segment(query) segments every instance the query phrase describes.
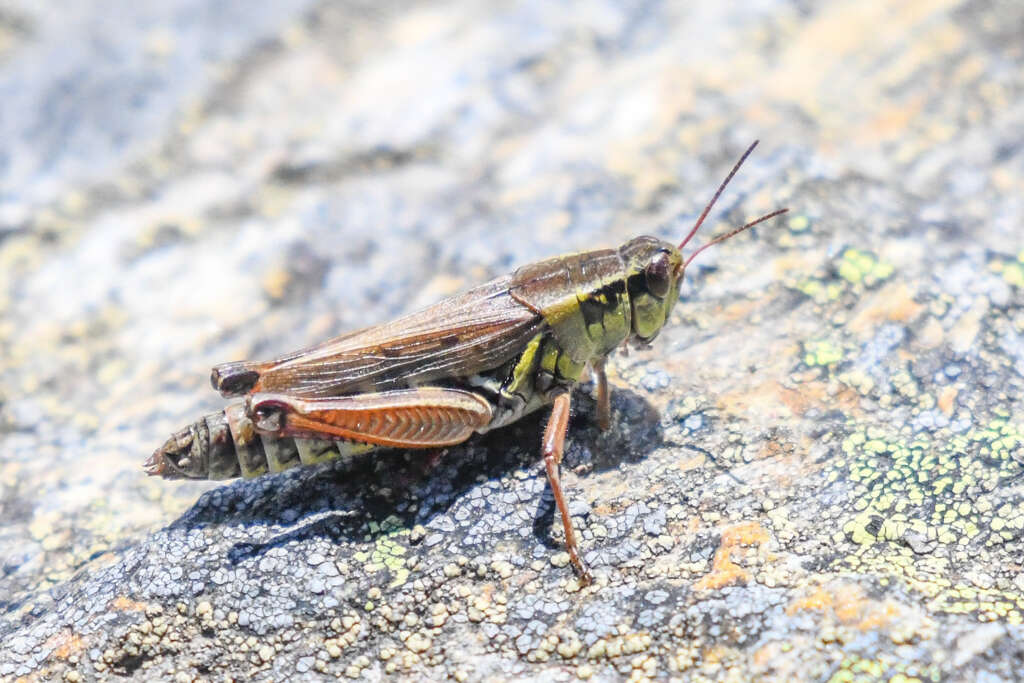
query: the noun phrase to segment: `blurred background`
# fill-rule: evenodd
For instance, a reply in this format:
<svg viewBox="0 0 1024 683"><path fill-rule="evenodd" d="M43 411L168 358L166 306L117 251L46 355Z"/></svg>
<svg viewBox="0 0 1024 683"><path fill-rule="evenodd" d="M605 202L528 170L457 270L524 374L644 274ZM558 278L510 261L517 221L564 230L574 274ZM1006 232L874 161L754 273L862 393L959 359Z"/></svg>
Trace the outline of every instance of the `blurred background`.
<svg viewBox="0 0 1024 683"><path fill-rule="evenodd" d="M0 675L180 677L447 675L797 677L840 680L1018 675L1024 664L1022 385L1024 374L1024 4L994 0L537 3L119 0L70 2L4 0L0 5L0 633ZM721 200L702 238L783 205L792 213L703 254L690 271L673 321L650 351L612 361L617 433L604 442L587 423L586 398L568 459L582 474L568 479L599 588L567 594L568 569L547 561L561 548L533 529L544 482L534 463L539 421L459 451L441 476L418 480L405 502L358 516L364 492L338 488L342 470L306 471L227 485L149 481L140 464L171 432L224 405L207 383L210 366L226 360L269 357L410 311L536 259L617 244L641 233L674 238L685 232L745 146L762 142ZM238 553L239 543L269 543L294 525L331 510L356 510L348 531L331 527L272 541L272 552Z"/></svg>

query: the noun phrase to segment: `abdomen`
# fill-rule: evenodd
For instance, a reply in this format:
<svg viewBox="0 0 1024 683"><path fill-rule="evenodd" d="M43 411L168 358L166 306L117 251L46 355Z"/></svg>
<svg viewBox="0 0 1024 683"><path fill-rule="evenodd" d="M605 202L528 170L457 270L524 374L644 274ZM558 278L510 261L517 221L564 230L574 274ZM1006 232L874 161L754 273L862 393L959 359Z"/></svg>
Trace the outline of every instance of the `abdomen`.
<svg viewBox="0 0 1024 683"><path fill-rule="evenodd" d="M239 477L253 478L269 472L278 472L301 465L311 465L334 459L366 453L378 449L375 445L343 440L327 440L286 437L279 438L257 432L252 422L245 413L245 403L240 401L230 405L221 411L209 414L170 437L145 464L148 473L171 479L211 479L218 480Z"/></svg>

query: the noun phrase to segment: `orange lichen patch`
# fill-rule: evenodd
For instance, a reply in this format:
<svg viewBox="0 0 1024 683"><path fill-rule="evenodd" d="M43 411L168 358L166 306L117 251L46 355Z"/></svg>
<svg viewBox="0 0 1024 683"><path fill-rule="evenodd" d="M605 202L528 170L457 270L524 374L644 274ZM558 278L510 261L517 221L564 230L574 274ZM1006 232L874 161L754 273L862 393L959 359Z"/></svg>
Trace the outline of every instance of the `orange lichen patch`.
<svg viewBox="0 0 1024 683"><path fill-rule="evenodd" d="M595 505L593 509L594 513L600 516L610 516L618 513L625 509L625 505L613 503L605 503L601 504Z"/></svg>
<svg viewBox="0 0 1024 683"><path fill-rule="evenodd" d="M778 397L790 410L794 415L799 416L803 415L807 410L809 406L809 397L801 391L789 388L777 383Z"/></svg>
<svg viewBox="0 0 1024 683"><path fill-rule="evenodd" d="M732 561L732 554L739 546L752 545L760 546L769 540L769 534L761 525L755 522L745 522L732 527L723 532L720 541L720 545L713 560L712 570L693 585L696 590L716 590L730 585L743 584L749 582L749 574L741 567Z"/></svg>
<svg viewBox="0 0 1024 683"><path fill-rule="evenodd" d="M680 461L676 463L676 467L682 471L687 471L700 468L706 463L706 456L701 454Z"/></svg>
<svg viewBox="0 0 1024 683"><path fill-rule="evenodd" d="M873 606L856 625L860 629L864 631L880 629L888 625L899 615L899 611L894 603L886 602L881 604Z"/></svg>
<svg viewBox="0 0 1024 683"><path fill-rule="evenodd" d="M780 654L780 644L776 641L770 641L753 652L751 658L751 662L757 667L761 668L765 666Z"/></svg>
<svg viewBox="0 0 1024 683"><path fill-rule="evenodd" d="M148 606L144 603L132 600L124 596L120 596L111 600L108 606L112 609L122 611L134 611L145 612Z"/></svg>
<svg viewBox="0 0 1024 683"><path fill-rule="evenodd" d="M734 526L728 529L722 534L721 541L721 545L760 545L770 540L768 532L759 523L751 521L742 523Z"/></svg>
<svg viewBox="0 0 1024 683"><path fill-rule="evenodd" d="M900 322L910 322L916 319L926 307L914 300L914 294L907 286L905 282L899 281L882 289L886 292L891 290L894 298L884 309L889 321Z"/></svg>
<svg viewBox="0 0 1024 683"><path fill-rule="evenodd" d="M774 68L763 73L765 99L779 99L789 101L816 113L825 126L822 135L825 140L840 138L848 144L853 133L853 144L875 145L879 144L877 124L871 125L872 118L851 130L850 121L862 121L879 108L878 101L892 102L892 98L884 97L882 85L901 82L893 79L895 74L906 80L916 71L915 65L934 60L936 54L949 54L954 48L940 49L939 45L963 45L965 36L952 21L935 21L952 2L940 2L910 2L893 5L886 3L844 3L820 12L789 40L773 64ZM844 86L835 87L852 81L855 72L844 66L849 63L870 64L898 46L906 45L906 35L916 35L922 25L927 26L929 38L916 49L900 50L901 58L894 64L887 64L885 79L880 79L868 89L862 102L851 103L843 109L835 108ZM893 135L907 136L905 130L896 131L884 128ZM845 69L852 75L837 78ZM821 94L835 91L834 95L823 98ZM863 36L872 36L869 42Z"/></svg>
<svg viewBox="0 0 1024 683"><path fill-rule="evenodd" d="M717 317L721 319L725 322L730 322L744 319L754 311L762 307L762 302L750 299L742 299L725 306Z"/></svg>
<svg viewBox="0 0 1024 683"><path fill-rule="evenodd" d="M893 621L899 614L898 606L892 602L878 603L866 597L863 589L855 584L841 584L832 588L818 587L808 594L793 601L786 609L788 616L800 611L818 611L824 613L831 613L841 623L853 626L863 631L874 630L884 627Z"/></svg>
<svg viewBox="0 0 1024 683"><path fill-rule="evenodd" d="M833 609L838 619L847 624L854 622L867 610L869 603L865 597L863 589L855 584L840 584L835 591L835 601Z"/></svg>
<svg viewBox="0 0 1024 683"><path fill-rule="evenodd" d="M871 335L879 324L885 322L909 322L917 318L924 309L924 305L914 302L913 293L903 281L895 281L883 287L865 299L860 311L847 323L846 328L858 335L862 336Z"/></svg>
<svg viewBox="0 0 1024 683"><path fill-rule="evenodd" d="M44 649L53 647L52 656L64 660L74 655L79 654L84 651L86 647L82 638L67 628L65 628L50 637L44 644Z"/></svg>
<svg viewBox="0 0 1024 683"><path fill-rule="evenodd" d="M682 520L670 522L668 527L670 532L677 537L681 537L685 536L690 537L694 535L704 525L698 516L692 516Z"/></svg>
<svg viewBox="0 0 1024 683"><path fill-rule="evenodd" d="M839 407L842 412L849 416L855 417L861 415L860 406L860 397L856 391L849 387L843 386L840 390L832 392L830 396L831 405Z"/></svg>
<svg viewBox="0 0 1024 683"><path fill-rule="evenodd" d="M756 458L760 460L770 460L774 462L775 469L768 476L781 487L792 487L796 481L806 476L808 472L818 469L819 465L806 459L802 455L812 447L813 441L805 436L795 440L791 440L776 438L770 438L763 441L758 451Z"/></svg>
<svg viewBox="0 0 1024 683"><path fill-rule="evenodd" d="M771 640L755 650L750 657L750 661L754 666L756 671L763 672L770 669L772 673L771 680L798 680L802 679L794 669L796 662L786 657L787 653L798 652L807 645L807 637L791 634L783 640ZM761 680L755 677L751 680Z"/></svg>
<svg viewBox="0 0 1024 683"><path fill-rule="evenodd" d="M716 555L712 571L697 581L694 585L695 590L717 590L729 585L746 584L749 580L749 574L739 566L732 562L728 553L723 553L719 551Z"/></svg>
<svg viewBox="0 0 1024 683"><path fill-rule="evenodd" d="M721 394L718 401L718 408L723 412L729 414L747 414L751 413L773 417L789 417L796 406L804 411L816 396L801 396L804 385L799 390L787 389L776 382L772 381L757 384L747 385L742 389Z"/></svg>
<svg viewBox="0 0 1024 683"><path fill-rule="evenodd" d="M904 134L908 127L923 110L926 100L924 96L917 96L904 103L904 107L883 109L879 115L868 121L864 127L867 135L873 135L875 139L882 138L891 139Z"/></svg>
<svg viewBox="0 0 1024 683"><path fill-rule="evenodd" d="M716 645L706 648L701 651L700 659L703 664L708 665L715 665L723 662L727 662L736 655L735 649L724 645Z"/></svg>
<svg viewBox="0 0 1024 683"><path fill-rule="evenodd" d="M799 611L805 611L812 610L823 611L833 606L833 596L821 587L817 587L812 593L791 603L786 609L786 613L791 616Z"/></svg>
<svg viewBox="0 0 1024 683"><path fill-rule="evenodd" d="M262 279L262 286L265 294L275 301L283 299L285 295L292 278L288 270L282 267L278 266L265 273Z"/></svg>
<svg viewBox="0 0 1024 683"><path fill-rule="evenodd" d="M771 261L772 272L775 279L782 281L792 277L796 273L811 273L822 263L823 255L814 250L808 249L806 250L795 251L779 256Z"/></svg>
<svg viewBox="0 0 1024 683"><path fill-rule="evenodd" d="M777 400L783 403L797 416L801 416L813 408L821 409L826 407L830 409L837 406L847 414L855 415L859 413L859 405L860 399L857 392L845 386L837 391L831 390L826 382L816 381L800 383L794 389L775 382L775 395Z"/></svg>
<svg viewBox="0 0 1024 683"><path fill-rule="evenodd" d="M931 349L937 347L943 342L945 333L940 321L933 317L929 317L921 326L916 336L916 340L917 344L926 349Z"/></svg>
<svg viewBox="0 0 1024 683"><path fill-rule="evenodd" d="M830 611L843 623L850 623L860 618L861 613L866 610L867 604L863 590L855 584L841 584L829 590L824 587L817 587L809 594L796 600L787 607L787 614L791 615L799 611L814 610L823 612Z"/></svg>
<svg viewBox="0 0 1024 683"><path fill-rule="evenodd" d="M765 458L782 458L792 456L796 450L795 443L773 439L768 439L764 441L760 450L760 457Z"/></svg>
<svg viewBox="0 0 1024 683"><path fill-rule="evenodd" d="M958 391L954 386L948 386L943 389L938 398L937 404L940 410L947 416L951 416L953 412Z"/></svg>

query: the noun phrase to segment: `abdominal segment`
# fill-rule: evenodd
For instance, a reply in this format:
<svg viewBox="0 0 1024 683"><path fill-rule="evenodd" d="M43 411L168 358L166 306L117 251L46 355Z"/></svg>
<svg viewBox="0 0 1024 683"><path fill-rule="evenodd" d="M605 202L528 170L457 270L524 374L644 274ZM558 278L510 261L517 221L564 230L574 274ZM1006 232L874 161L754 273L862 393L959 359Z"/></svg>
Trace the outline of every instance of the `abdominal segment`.
<svg viewBox="0 0 1024 683"><path fill-rule="evenodd" d="M148 473L170 479L208 479L219 480L240 477L251 478L301 465L311 465L343 457L353 456L376 450L379 446L347 440L327 440L315 438L277 437L257 432L246 412L244 401L230 405L222 411L210 414L171 436L146 462L145 467Z"/></svg>
<svg viewBox="0 0 1024 683"><path fill-rule="evenodd" d="M257 432L242 403L237 403L227 407L224 411L234 444L234 455L240 475L246 478L253 478L269 472L273 473L301 465L311 465L342 457L361 454L377 449L374 445L345 440L332 440L292 437L277 437ZM214 464L211 460L211 471Z"/></svg>
<svg viewBox="0 0 1024 683"><path fill-rule="evenodd" d="M342 441L285 437L260 436L257 442L237 449L237 460L241 476L251 478L267 473L279 472L295 466L316 464L343 457L353 456L376 450L378 446L347 441Z"/></svg>

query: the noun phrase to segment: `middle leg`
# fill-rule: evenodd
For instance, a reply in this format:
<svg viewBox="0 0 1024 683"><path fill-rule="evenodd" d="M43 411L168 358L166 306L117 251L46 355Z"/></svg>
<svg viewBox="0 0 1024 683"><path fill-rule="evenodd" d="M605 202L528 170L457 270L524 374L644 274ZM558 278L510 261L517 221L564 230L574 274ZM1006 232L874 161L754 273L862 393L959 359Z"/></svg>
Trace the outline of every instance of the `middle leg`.
<svg viewBox="0 0 1024 683"><path fill-rule="evenodd" d="M598 426L601 431L606 431L610 428L611 420L611 416L610 397L605 369L605 364L606 358L601 358L591 363L594 373L596 385L597 397L597 422Z"/></svg>
<svg viewBox="0 0 1024 683"><path fill-rule="evenodd" d="M554 400L552 412L545 430L542 445L542 450L547 474L554 498L562 519L565 535L566 549L583 585L589 585L593 579L580 554L573 525L565 498L560 484L559 467L563 454L571 403L570 395L567 391L557 395Z"/></svg>

